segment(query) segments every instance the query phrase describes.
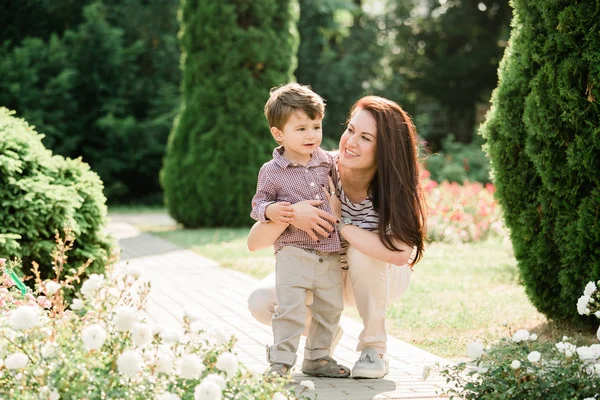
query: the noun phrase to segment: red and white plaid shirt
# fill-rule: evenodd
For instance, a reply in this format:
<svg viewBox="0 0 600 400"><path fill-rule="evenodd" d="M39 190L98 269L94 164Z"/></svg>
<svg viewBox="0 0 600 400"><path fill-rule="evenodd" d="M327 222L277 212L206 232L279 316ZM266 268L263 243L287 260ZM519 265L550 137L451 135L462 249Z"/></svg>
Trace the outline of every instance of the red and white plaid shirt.
<svg viewBox="0 0 600 400"><path fill-rule="evenodd" d="M280 146L273 151L273 159L262 166L259 172L257 190L252 200L252 208L251 217L257 221L268 222L265 215L266 207L272 203L286 201L292 204L305 200L321 200L325 201L319 208L332 213L323 191L323 187L329 188L328 177L332 174L333 181L337 182L337 174L333 164L333 159L331 155L319 148L313 152L311 159L306 165L291 162L283 157L284 148ZM307 233L291 225L290 224L274 244L275 254L284 246L292 246L304 249L310 249L328 252L337 252L341 250L340 240L336 229L330 238L319 237L319 242L315 242Z"/></svg>

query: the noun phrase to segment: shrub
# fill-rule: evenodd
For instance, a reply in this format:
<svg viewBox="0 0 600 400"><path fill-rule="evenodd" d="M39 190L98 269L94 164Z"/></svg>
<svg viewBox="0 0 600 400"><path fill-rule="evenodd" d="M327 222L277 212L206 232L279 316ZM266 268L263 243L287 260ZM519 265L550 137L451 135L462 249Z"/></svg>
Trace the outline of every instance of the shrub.
<svg viewBox="0 0 600 400"><path fill-rule="evenodd" d="M511 338L504 339L486 351L481 343L475 342L468 346L467 351L473 362L436 368L451 384L449 389L444 390L445 395L451 398L491 400L508 400L535 399L552 400L575 399L589 400L596 399L600 389L600 344L593 344L589 346L578 346L565 337L558 343L541 342L537 336L523 329L514 333ZM600 319L600 294L594 282L589 282L576 307L581 315L595 315ZM424 377L428 374L427 368Z"/></svg>
<svg viewBox="0 0 600 400"><path fill-rule="evenodd" d="M489 162L482 148L483 141L480 136L467 145L456 141L452 135L442 141L442 150L438 153L431 154L424 161L425 166L431 174L431 178L439 183L445 181L462 183L467 180L473 182L490 183L489 168Z"/></svg>
<svg viewBox="0 0 600 400"><path fill-rule="evenodd" d="M271 87L291 81L297 43L295 28L296 11L291 0L273 2L262 0L252 1L227 0L220 2L183 1L181 7L181 38L183 75L181 108L169 139L161 177L168 210L172 217L187 227L247 225L251 221L249 215L251 197L255 190L258 171L261 165L268 160L275 145L262 111Z"/></svg>
<svg viewBox="0 0 600 400"><path fill-rule="evenodd" d="M7 258L22 258L25 269L29 269L33 260L39 261L42 277L48 277L52 269L51 251L54 247L55 232L62 232L66 226L79 237L70 256L72 263L85 263L89 258L93 260L89 271L96 272L101 271L113 245L103 230L106 220L106 208L102 182L81 159L69 159L54 155L41 144L42 136L24 121L13 116L14 112L0 107L0 205L0 255Z"/></svg>
<svg viewBox="0 0 600 400"><path fill-rule="evenodd" d="M62 275L60 269L55 269L56 275L52 280L41 280L34 269L38 291L28 293L24 296L14 291L5 275L0 286L0 307L2 314L0 321L0 397L23 400L52 399L152 399L167 400L194 399L198 400L245 399L303 398L312 382L300 385L293 394L286 386L290 381L279 378L262 379L261 374L250 371L240 364L233 350L235 338L218 328L207 329L196 322L197 317L189 312L184 313L183 333L158 325L149 325L144 318L145 306L150 290L150 284L142 279L142 271L133 266L117 273L111 266L107 269L108 274L93 274L84 283L76 298L68 306L64 301L62 292L85 271L85 264L72 275ZM4 266L4 260L0 258L0 268Z"/></svg>
<svg viewBox="0 0 600 400"><path fill-rule="evenodd" d="M499 85L492 97L493 105L480 132L487 140L487 151L490 158L499 201L502 207L527 294L538 310L550 318L585 324L586 320L569 307L578 297L579 283L600 275L600 213L600 156L600 110L597 100L600 95L600 37L595 33L600 4L591 1L569 2L515 0L513 28L509 45L499 70Z"/></svg>

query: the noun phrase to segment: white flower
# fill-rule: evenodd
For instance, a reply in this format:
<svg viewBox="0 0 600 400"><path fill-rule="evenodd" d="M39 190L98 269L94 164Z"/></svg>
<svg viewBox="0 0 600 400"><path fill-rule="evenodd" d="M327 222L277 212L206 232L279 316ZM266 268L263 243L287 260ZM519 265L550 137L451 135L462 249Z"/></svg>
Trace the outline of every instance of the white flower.
<svg viewBox="0 0 600 400"><path fill-rule="evenodd" d="M181 400L181 399L178 395L168 392L156 397L156 399L154 400Z"/></svg>
<svg viewBox="0 0 600 400"><path fill-rule="evenodd" d="M135 278L136 279L140 278L143 274L143 270L140 268L139 267L130 265L126 268L125 273Z"/></svg>
<svg viewBox="0 0 600 400"><path fill-rule="evenodd" d="M37 368L33 371L33 375L36 377L39 377L44 375L45 371L41 368Z"/></svg>
<svg viewBox="0 0 600 400"><path fill-rule="evenodd" d="M180 340L181 335L176 331L171 330L167 331L162 330L164 331L159 332L160 336L165 343L172 343L177 341Z"/></svg>
<svg viewBox="0 0 600 400"><path fill-rule="evenodd" d="M591 281L587 283L584 290L584 295L587 296L591 296L597 288L595 283L592 281Z"/></svg>
<svg viewBox="0 0 600 400"><path fill-rule="evenodd" d="M218 384L211 380L204 379L200 384L195 387L194 394L194 400L220 400L222 396L222 391Z"/></svg>
<svg viewBox="0 0 600 400"><path fill-rule="evenodd" d="M107 336L106 330L101 326L97 324L93 324L88 326L82 330L82 339L87 350L97 350L101 348L106 340Z"/></svg>
<svg viewBox="0 0 600 400"><path fill-rule="evenodd" d="M515 332L512 338L512 341L516 343L523 342L529 340L530 336L529 332L524 329L522 329Z"/></svg>
<svg viewBox="0 0 600 400"><path fill-rule="evenodd" d="M562 353L568 358L571 358L576 351L576 346L573 344L566 342L559 342L554 346Z"/></svg>
<svg viewBox="0 0 600 400"><path fill-rule="evenodd" d="M118 331L122 332L131 330L137 322L138 318L138 311L131 307L124 306L120 306L115 310L115 314L113 318L113 321Z"/></svg>
<svg viewBox="0 0 600 400"><path fill-rule="evenodd" d="M80 291L85 297L89 297L94 296L100 287L104 280L104 276L99 274L92 274L82 285Z"/></svg>
<svg viewBox="0 0 600 400"><path fill-rule="evenodd" d="M153 337L150 327L146 324L136 324L132 331L132 339L135 344L139 346L149 345L152 341Z"/></svg>
<svg viewBox="0 0 600 400"><path fill-rule="evenodd" d="M273 400L288 400L283 394L279 393L275 393L272 399Z"/></svg>
<svg viewBox="0 0 600 400"><path fill-rule="evenodd" d="M47 386L42 386L44 387L40 388L39 395L40 400L59 400L60 396L57 390L53 388L53 389Z"/></svg>
<svg viewBox="0 0 600 400"><path fill-rule="evenodd" d="M422 379L423 381L427 380L430 374L431 368L431 366L429 365L427 365L423 367L422 372Z"/></svg>
<svg viewBox="0 0 600 400"><path fill-rule="evenodd" d="M199 378L202 373L206 368L199 357L194 355L188 354L184 354L178 362L178 374L181 378L188 379L195 379Z"/></svg>
<svg viewBox="0 0 600 400"><path fill-rule="evenodd" d="M541 357L541 356L540 352L536 351L533 351L528 354L527 359L532 363L536 363L540 361Z"/></svg>
<svg viewBox="0 0 600 400"><path fill-rule="evenodd" d="M47 359L55 357L57 353L57 347L55 343L48 343L43 346L41 350L41 354L42 358Z"/></svg>
<svg viewBox="0 0 600 400"><path fill-rule="evenodd" d="M214 327L208 330L211 338L218 344L224 344L230 341L231 337L231 333L229 332L225 329L221 327Z"/></svg>
<svg viewBox="0 0 600 400"><path fill-rule="evenodd" d="M562 341L563 342L567 342L570 338L567 336L563 336Z"/></svg>
<svg viewBox="0 0 600 400"><path fill-rule="evenodd" d="M170 355L163 351L159 351L154 361L155 370L157 373L161 373L170 374L173 369L173 360Z"/></svg>
<svg viewBox="0 0 600 400"><path fill-rule="evenodd" d="M216 365L218 369L223 371L230 377L236 374L239 365L237 357L233 353L225 352L218 357Z"/></svg>
<svg viewBox="0 0 600 400"><path fill-rule="evenodd" d="M597 358L594 350L591 346L589 347L585 346L581 346L576 349L576 351L580 359L585 362L590 362L595 361L596 357Z"/></svg>
<svg viewBox="0 0 600 400"><path fill-rule="evenodd" d="M45 285L46 289L45 292L47 296L52 296L61 289L62 285L57 282L50 280L46 280Z"/></svg>
<svg viewBox="0 0 600 400"><path fill-rule="evenodd" d="M17 330L24 330L34 326L39 323L39 315L38 310L31 306L21 306L14 310L9 319L9 323L12 329Z"/></svg>
<svg viewBox="0 0 600 400"><path fill-rule="evenodd" d="M117 361L117 365L119 372L127 375L131 377L135 376L142 368L143 361L142 356L138 353L134 351L125 351L118 357Z"/></svg>
<svg viewBox="0 0 600 400"><path fill-rule="evenodd" d="M84 308L84 303L81 299L77 298L75 298L72 302L71 306L70 307L71 309L76 311Z"/></svg>
<svg viewBox="0 0 600 400"><path fill-rule="evenodd" d="M600 342L600 325L597 331L597 337Z"/></svg>
<svg viewBox="0 0 600 400"><path fill-rule="evenodd" d="M519 369L521 366L521 362L518 360L513 360L511 364L511 368L515 370Z"/></svg>
<svg viewBox="0 0 600 400"><path fill-rule="evenodd" d="M484 351L484 345L480 342L476 341L478 342L473 342L468 345L467 348L467 355L473 360L475 360L479 358L483 355Z"/></svg>
<svg viewBox="0 0 600 400"><path fill-rule="evenodd" d="M577 306L578 313L581 315L589 315L589 309L587 308L590 298L589 296L583 295L578 299Z"/></svg>
<svg viewBox="0 0 600 400"><path fill-rule="evenodd" d="M168 392L156 397L156 400L181 400L181 399L178 395Z"/></svg>
<svg viewBox="0 0 600 400"><path fill-rule="evenodd" d="M537 334L531 334L529 340L532 341L536 341L538 337Z"/></svg>
<svg viewBox="0 0 600 400"><path fill-rule="evenodd" d="M300 386L306 387L309 390L315 390L315 385L313 381L307 380L305 380L300 382Z"/></svg>
<svg viewBox="0 0 600 400"><path fill-rule="evenodd" d="M29 359L28 358L24 353L20 352L17 352L10 355L4 360L4 364L7 369L21 369L25 367L28 363Z"/></svg>
<svg viewBox="0 0 600 400"><path fill-rule="evenodd" d="M600 311L596 311L594 314L596 317L600 319Z"/></svg>
<svg viewBox="0 0 600 400"><path fill-rule="evenodd" d="M183 311L184 315L185 316L183 317L188 319L190 323L193 322L200 320L200 318L198 314L188 309L184 309Z"/></svg>
<svg viewBox="0 0 600 400"><path fill-rule="evenodd" d="M595 400L595 398L593 397L589 397L584 399L582 400Z"/></svg>
<svg viewBox="0 0 600 400"><path fill-rule="evenodd" d="M225 389L227 384L224 377L221 375L213 373L208 375L203 379L206 380L210 380L217 384L221 389L221 391Z"/></svg>
<svg viewBox="0 0 600 400"><path fill-rule="evenodd" d="M595 375L600 377L600 365L599 363L595 363L597 364L594 364L594 373Z"/></svg>

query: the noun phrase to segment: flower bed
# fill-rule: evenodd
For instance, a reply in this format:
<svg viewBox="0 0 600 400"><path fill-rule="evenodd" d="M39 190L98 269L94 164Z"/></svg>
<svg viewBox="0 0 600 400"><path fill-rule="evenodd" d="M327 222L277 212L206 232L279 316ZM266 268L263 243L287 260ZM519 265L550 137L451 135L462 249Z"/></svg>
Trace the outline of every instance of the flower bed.
<svg viewBox="0 0 600 400"><path fill-rule="evenodd" d="M80 290L68 305L62 294L72 287L85 270L85 265L64 278L60 275L65 264L57 262L54 269L57 275L57 279L41 281L35 265L34 270L37 291L23 294L14 287L14 283L5 272L0 287L0 398L27 399L149 399L166 400L189 399L201 400L236 399L294 399L314 396L312 381L303 382L294 392L289 388L289 381L249 370L239 363L233 349L235 338L218 329L209 329L198 324L194 315L185 312L182 332L147 323L144 311L151 285L144 280L140 270L131 267L120 273L109 266L106 275L93 274L84 282ZM10 270L16 264L0 259L0 268Z"/></svg>
<svg viewBox="0 0 600 400"><path fill-rule="evenodd" d="M467 352L472 361L468 363L463 362L453 366L437 366L432 370L441 374L451 385L443 394L449 398L493 400L498 399L535 399L554 400L575 399L590 400L600 398L600 344L593 344L588 346L578 345L565 336L560 342L554 343L539 341L537 335L531 334L526 330L519 330L513 334L511 338L504 339L487 350L482 343L476 342L468 345ZM583 315L594 315L600 319L600 295L595 282L589 282L577 304L578 312ZM426 380L431 370L428 366L423 372ZM600 328L597 334L600 341Z"/></svg>
<svg viewBox="0 0 600 400"><path fill-rule="evenodd" d="M423 170L421 174L421 181L426 195L428 210L428 236L430 241L437 241L454 243L480 241L492 236L506 237L507 233L502 222L501 210L494 197L495 187L491 184L484 184L465 181L462 185L455 182L451 183L445 181L440 184L430 178L428 170Z"/></svg>

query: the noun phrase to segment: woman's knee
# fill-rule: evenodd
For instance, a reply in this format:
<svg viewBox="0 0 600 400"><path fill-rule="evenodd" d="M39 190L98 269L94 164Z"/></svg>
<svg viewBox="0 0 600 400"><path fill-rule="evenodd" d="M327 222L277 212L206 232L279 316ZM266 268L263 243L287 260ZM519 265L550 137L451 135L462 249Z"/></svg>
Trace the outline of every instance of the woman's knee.
<svg viewBox="0 0 600 400"><path fill-rule="evenodd" d="M276 302L275 293L273 288L259 287L251 293L248 299L248 309L253 317L260 322L267 325L271 325L271 319L273 315Z"/></svg>

